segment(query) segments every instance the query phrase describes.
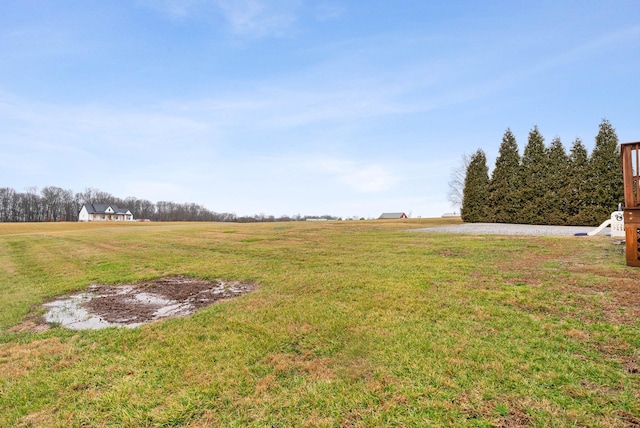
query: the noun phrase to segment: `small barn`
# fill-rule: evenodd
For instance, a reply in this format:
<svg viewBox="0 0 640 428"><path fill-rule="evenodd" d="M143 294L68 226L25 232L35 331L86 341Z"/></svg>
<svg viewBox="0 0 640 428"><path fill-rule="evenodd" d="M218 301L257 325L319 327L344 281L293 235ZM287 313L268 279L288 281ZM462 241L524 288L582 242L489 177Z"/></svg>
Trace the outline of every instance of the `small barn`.
<svg viewBox="0 0 640 428"><path fill-rule="evenodd" d="M78 220L90 222L93 221L132 221L134 220L132 212L125 208L120 208L112 204L84 204L79 213Z"/></svg>
<svg viewBox="0 0 640 428"><path fill-rule="evenodd" d="M404 219L408 218L406 214L402 212L396 212L392 213L382 213L379 218L380 219Z"/></svg>

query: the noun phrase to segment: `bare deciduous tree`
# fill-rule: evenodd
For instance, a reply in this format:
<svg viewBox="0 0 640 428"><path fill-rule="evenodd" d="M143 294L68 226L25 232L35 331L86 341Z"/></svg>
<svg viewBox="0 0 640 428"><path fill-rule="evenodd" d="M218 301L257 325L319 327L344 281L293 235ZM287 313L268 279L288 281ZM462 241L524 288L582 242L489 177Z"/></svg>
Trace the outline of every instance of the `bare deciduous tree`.
<svg viewBox="0 0 640 428"><path fill-rule="evenodd" d="M156 203L147 200L130 197L122 199L97 189L88 188L81 192L74 195L72 191L53 186L47 186L40 191L35 187L28 188L24 193L19 193L11 188L0 188L0 222L36 222L59 221L77 221L79 212L83 204L107 204L129 209L135 218L157 221L211 221L240 222L305 220L307 218L315 218L338 219L328 215L317 217L309 216L293 218L283 216L279 218L262 213L255 216L247 216L239 217L233 213L216 213L199 204L193 203L177 203L169 201L160 201Z"/></svg>
<svg viewBox="0 0 640 428"><path fill-rule="evenodd" d="M463 154L459 165L453 168L450 173L450 180L448 183L448 199L452 206L460 209L462 205L464 184L467 170L470 162L471 156L467 154Z"/></svg>

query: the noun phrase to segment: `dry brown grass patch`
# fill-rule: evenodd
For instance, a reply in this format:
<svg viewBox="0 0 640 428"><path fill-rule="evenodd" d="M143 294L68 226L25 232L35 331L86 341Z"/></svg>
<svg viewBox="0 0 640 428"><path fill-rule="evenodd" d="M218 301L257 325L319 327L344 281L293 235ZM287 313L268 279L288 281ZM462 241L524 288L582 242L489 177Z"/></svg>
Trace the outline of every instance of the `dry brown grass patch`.
<svg viewBox="0 0 640 428"><path fill-rule="evenodd" d="M25 344L6 343L0 345L0 372L5 380L12 380L25 375L30 371L38 367L45 359L50 361L52 371L72 365L76 360L72 345L68 344L62 343L59 338L49 338L42 340L36 341Z"/></svg>
<svg viewBox="0 0 640 428"><path fill-rule="evenodd" d="M314 356L310 354L305 354L301 355L289 353L275 353L266 357L266 361L273 369L276 375L294 373L298 373L310 376L313 380L330 381L336 378L335 373L331 366L333 361L328 358Z"/></svg>
<svg viewBox="0 0 640 428"><path fill-rule="evenodd" d="M23 417L16 427L17 428L45 427L50 426L55 426L55 422L57 418L50 408L37 411L33 412Z"/></svg>

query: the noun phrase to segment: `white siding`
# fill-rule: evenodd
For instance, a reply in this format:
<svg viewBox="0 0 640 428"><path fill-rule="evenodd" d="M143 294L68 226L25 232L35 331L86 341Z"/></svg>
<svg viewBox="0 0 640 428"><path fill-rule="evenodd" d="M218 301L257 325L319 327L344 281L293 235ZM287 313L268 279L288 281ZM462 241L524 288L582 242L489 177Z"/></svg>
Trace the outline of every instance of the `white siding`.
<svg viewBox="0 0 640 428"><path fill-rule="evenodd" d="M89 214L85 206L83 206L79 213L79 221L89 221Z"/></svg>
<svg viewBox="0 0 640 428"><path fill-rule="evenodd" d="M104 213L89 213L86 207L84 204L79 213L78 218L79 221L96 221L100 222L107 221L134 221L132 213L128 210L124 213L116 213L112 207L107 207Z"/></svg>

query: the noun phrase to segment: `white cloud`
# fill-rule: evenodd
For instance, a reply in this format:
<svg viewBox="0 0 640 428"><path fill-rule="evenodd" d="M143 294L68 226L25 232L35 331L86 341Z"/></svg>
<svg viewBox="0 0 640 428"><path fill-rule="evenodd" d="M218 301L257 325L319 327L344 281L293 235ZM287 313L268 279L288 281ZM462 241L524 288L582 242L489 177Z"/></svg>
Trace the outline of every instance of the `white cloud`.
<svg viewBox="0 0 640 428"><path fill-rule="evenodd" d="M192 19L205 20L212 17L212 13L219 14L223 17L232 33L237 35L252 37L279 36L288 31L296 21L301 4L301 0L161 0L139 0L139 4L159 12L174 19L182 20Z"/></svg>
<svg viewBox="0 0 640 428"><path fill-rule="evenodd" d="M148 149L168 144L210 131L208 124L175 112L152 108L135 110L126 110L88 105L80 106L70 106L12 100L14 101L0 103L0 121L5 120L16 129L21 129L31 137L32 141L67 141L76 143L81 140L84 146L107 144L114 148L141 148Z"/></svg>
<svg viewBox="0 0 640 428"><path fill-rule="evenodd" d="M328 21L340 18L342 16L346 13L347 8L343 4L339 4L331 2L322 2L317 5L316 10L316 19L319 21Z"/></svg>
<svg viewBox="0 0 640 428"><path fill-rule="evenodd" d="M358 167L353 170L348 170L344 172L341 178L346 184L361 192L379 192L388 190L394 186L397 181L397 177L385 167L378 165L366 165L364 166Z"/></svg>
<svg viewBox="0 0 640 428"><path fill-rule="evenodd" d="M296 20L296 12L300 5L298 1L294 0L266 1L268 0L215 0L215 3L219 8L228 22L231 29L234 33L242 35L248 35L260 37L268 35L277 35L288 29Z"/></svg>
<svg viewBox="0 0 640 428"><path fill-rule="evenodd" d="M388 191L394 187L398 182L400 178L390 167L376 163L371 163L364 161L358 161L314 156L313 158L303 163L312 170L316 170L330 176L336 181L347 186L353 190L360 193L376 193Z"/></svg>
<svg viewBox="0 0 640 428"><path fill-rule="evenodd" d="M126 110L105 107L56 105L14 99L0 103L0 150L2 154L2 174L23 185L60 185L72 187L77 190L88 186L102 188L118 183L129 182L126 177L133 175L141 177L161 177L168 183L171 171L192 168L200 168L203 161L212 157L217 149L216 131L207 124L174 112L150 109Z"/></svg>
<svg viewBox="0 0 640 428"><path fill-rule="evenodd" d="M190 202L200 203L201 195L195 196L193 193L193 187L184 182L172 181L166 177L160 176L155 179L151 178L145 179L135 176L131 176L119 181L117 186L124 194L119 196L124 197L131 196L143 199L147 199L153 202L162 201L171 201L179 203Z"/></svg>
<svg viewBox="0 0 640 428"><path fill-rule="evenodd" d="M197 9L203 4L203 0L138 0L137 3L143 6L157 11L172 18L177 19L189 18L195 14Z"/></svg>
<svg viewBox="0 0 640 428"><path fill-rule="evenodd" d="M264 147L252 143L244 147L234 134L239 128L233 117L243 114L248 122L271 109L272 104L245 102L234 99L195 103L188 108L166 105L128 110L94 106L74 107L27 102L23 100L13 99L0 104L0 147L4 154L0 175L11 174L4 178L15 187L55 185L79 191L87 187L94 187L121 197L132 196L157 201L198 202L214 210L250 214L261 212L277 215L294 213L373 216L389 210L413 211L414 215L444 211L433 207L433 202L414 198L416 192L437 198L437 192L429 190L425 184L433 180L436 168L404 159L375 159L364 153L356 157L331 148L332 144L318 145L311 149L305 144L291 144L291 139L308 131L305 127L296 130L291 137L277 132L247 131L252 136L268 135L274 144L266 143ZM12 164L3 163L12 158ZM233 106L231 113L226 106Z"/></svg>

